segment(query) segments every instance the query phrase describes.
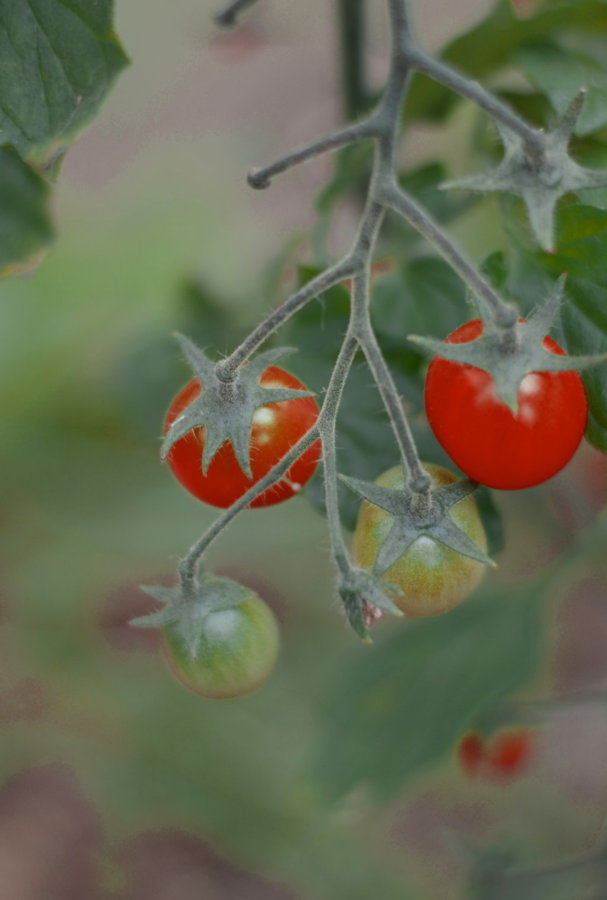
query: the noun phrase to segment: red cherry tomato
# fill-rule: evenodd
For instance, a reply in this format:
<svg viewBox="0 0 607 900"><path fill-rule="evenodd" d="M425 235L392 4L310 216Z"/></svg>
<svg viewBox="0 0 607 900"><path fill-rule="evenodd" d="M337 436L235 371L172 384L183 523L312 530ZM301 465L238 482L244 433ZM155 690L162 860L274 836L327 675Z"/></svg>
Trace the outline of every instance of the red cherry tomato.
<svg viewBox="0 0 607 900"><path fill-rule="evenodd" d="M470 776L477 776L484 754L484 748L483 743L479 735L475 733L470 733L462 738L459 743L457 749L457 759L462 769Z"/></svg>
<svg viewBox="0 0 607 900"><path fill-rule="evenodd" d="M487 751L485 764L488 777L501 780L510 779L520 774L526 766L530 758L532 750L532 740L528 731L521 730L513 732L505 732L496 736Z"/></svg>
<svg viewBox="0 0 607 900"><path fill-rule="evenodd" d="M201 462L204 434L201 428L194 429L174 444L167 457L167 462L178 481L193 495L203 502L226 509L267 473L316 422L319 410L313 397L305 397L260 406L254 413L251 437L250 454L253 481L249 480L240 467L230 442L224 443L212 460L205 475L202 471ZM279 503L294 496L313 475L320 458L321 441L317 441L296 460L283 478L250 503L250 507L261 507ZM199 379L191 379L171 402L164 423L164 434L173 422L201 391ZM261 375L260 383L266 387L305 390L305 386L296 378L281 368L272 366Z"/></svg>
<svg viewBox="0 0 607 900"><path fill-rule="evenodd" d="M486 780L497 781L507 781L519 776L527 766L533 752L533 738L530 731L523 729L500 732L489 741L485 741L476 733L472 732L461 738L456 750L457 760L462 770L470 777L480 776Z"/></svg>
<svg viewBox="0 0 607 900"><path fill-rule="evenodd" d="M437 439L457 466L472 479L493 488L510 490L532 487L552 477L571 459L583 436L587 420L587 399L581 378L577 372L533 372L524 378L518 389L518 409L516 417L497 395L491 376L482 369L436 357L431 362L426 379L425 400L429 423ZM463 343L476 339L482 332L482 321L474 320L461 326L445 339L450 343ZM566 355L561 347L548 337L544 337L544 347L557 355Z"/></svg>

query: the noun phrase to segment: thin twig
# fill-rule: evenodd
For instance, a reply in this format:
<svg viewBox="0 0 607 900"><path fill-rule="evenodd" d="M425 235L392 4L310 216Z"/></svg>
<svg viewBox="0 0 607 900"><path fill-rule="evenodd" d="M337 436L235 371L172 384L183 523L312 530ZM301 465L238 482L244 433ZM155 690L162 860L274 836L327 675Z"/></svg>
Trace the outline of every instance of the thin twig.
<svg viewBox="0 0 607 900"><path fill-rule="evenodd" d="M308 160L323 153L337 149L366 138L377 137L380 132L376 122L372 117L361 122L346 127L330 134L314 140L295 149L271 164L261 168L256 168L251 171L247 178L249 185L255 189L264 189L269 186L273 177L296 165Z"/></svg>
<svg viewBox="0 0 607 900"><path fill-rule="evenodd" d="M404 55L412 68L427 75L437 82L474 102L494 119L500 122L522 138L531 153L540 154L545 151L545 137L542 131L531 126L478 82L469 78L451 67L432 57L422 50L413 45L407 45L404 49Z"/></svg>
<svg viewBox="0 0 607 900"><path fill-rule="evenodd" d="M259 0L230 0L214 17L215 22L220 26L226 28L232 28L237 24L240 16L248 7L253 5Z"/></svg>
<svg viewBox="0 0 607 900"><path fill-rule="evenodd" d="M423 209L409 196L393 182L385 188L382 195L385 203L401 215L438 250L441 255L469 286L474 293L484 299L493 313L497 324L508 328L516 321L517 315L515 308L503 300L476 268L462 253Z"/></svg>

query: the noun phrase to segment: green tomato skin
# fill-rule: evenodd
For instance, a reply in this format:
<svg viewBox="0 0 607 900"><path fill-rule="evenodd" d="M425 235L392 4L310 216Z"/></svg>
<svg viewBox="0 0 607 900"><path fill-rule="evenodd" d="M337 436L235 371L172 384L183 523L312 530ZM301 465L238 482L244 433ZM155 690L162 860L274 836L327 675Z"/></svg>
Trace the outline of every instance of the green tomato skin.
<svg viewBox="0 0 607 900"><path fill-rule="evenodd" d="M433 616L449 611L467 598L482 579L486 566L481 563L459 554L427 537L421 537L382 575L382 579L400 588L404 594L390 596L406 616L415 617ZM352 545L352 558L358 566L371 570L381 547L393 523L393 517L384 510L364 501L359 514ZM454 522L486 553L487 547L486 535L473 497L468 497L451 507L450 514ZM398 489L404 486L403 468L397 466L386 471L376 480L376 484L387 488ZM423 464L436 488L458 480L451 472L439 466Z"/></svg>
<svg viewBox="0 0 607 900"><path fill-rule="evenodd" d="M234 698L253 691L263 683L274 668L278 654L280 637L277 621L269 606L253 593L249 599L235 607L209 613L204 622L204 628L197 649L195 659L191 656L174 626L170 625L163 629L165 658L170 668L179 680L190 690L207 698L218 699Z"/></svg>

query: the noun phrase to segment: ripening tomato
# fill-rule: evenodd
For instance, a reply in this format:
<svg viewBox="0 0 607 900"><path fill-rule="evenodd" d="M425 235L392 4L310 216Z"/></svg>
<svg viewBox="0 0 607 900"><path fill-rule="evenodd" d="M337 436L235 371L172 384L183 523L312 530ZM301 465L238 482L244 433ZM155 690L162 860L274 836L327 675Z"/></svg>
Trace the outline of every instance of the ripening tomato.
<svg viewBox="0 0 607 900"><path fill-rule="evenodd" d="M534 743L532 733L527 729L520 728L516 730L504 730L486 741L473 731L460 739L456 750L457 760L463 771L470 777L480 776L486 780L495 781L510 781L522 774L527 767L533 752Z"/></svg>
<svg viewBox="0 0 607 900"><path fill-rule="evenodd" d="M403 593L392 598L405 615L413 617L433 616L448 611L465 600L481 580L485 569L484 564L460 554L426 536L418 538L382 576L385 581L399 587ZM355 563L365 569L372 569L380 549L392 526L393 515L365 500L361 507L353 539L352 556ZM486 535L474 500L469 496L453 506L449 513L454 521L484 553L487 549ZM396 490L404 487L403 467L397 466L383 473L376 481L377 485ZM440 487L458 480L451 472L439 466L423 464L430 476L434 487Z"/></svg>
<svg viewBox="0 0 607 900"><path fill-rule="evenodd" d="M268 472L315 423L318 417L318 407L313 397L304 397L265 405L258 408L253 415L250 449L250 457L253 480L249 480L241 468L230 443L226 442L218 451L208 467L206 474L202 472L201 462L204 434L201 428L194 429L174 444L167 457L167 462L178 481L193 495L204 502L222 508L227 508ZM250 503L250 507L262 507L279 503L294 496L313 475L320 459L321 445L318 440L295 461L285 476ZM201 391L200 381L196 378L188 382L171 402L164 423L165 434L173 422ZM270 366L261 377L260 382L264 387L306 390L305 386L291 374L278 367Z"/></svg>
<svg viewBox="0 0 607 900"><path fill-rule="evenodd" d="M518 389L518 409L516 416L498 396L491 376L479 368L434 357L429 367L425 389L425 404L429 423L437 439L456 465L471 478L492 488L512 490L526 488L542 483L560 471L572 457L584 434L587 420L587 399L581 378L577 372L533 372L525 376ZM482 321L474 320L459 327L446 340L450 343L463 343L474 340L482 333ZM543 342L545 348L556 354L565 355L561 347L546 336Z"/></svg>
<svg viewBox="0 0 607 900"><path fill-rule="evenodd" d="M533 744L529 731L521 729L516 731L506 731L494 737L486 753L486 770L488 777L497 780L508 780L520 775L528 763L531 755Z"/></svg>
<svg viewBox="0 0 607 900"><path fill-rule="evenodd" d="M457 755L458 761L461 767L468 775L473 776L477 775L485 754L485 749L481 737L476 733L469 733L462 738L457 747Z"/></svg>
<svg viewBox="0 0 607 900"><path fill-rule="evenodd" d="M274 614L266 603L254 593L250 598L236 606L211 612L205 618L195 657L190 654L174 625L165 626L163 630L165 659L177 678L190 690L208 698L219 699L233 698L251 692L263 683L274 668L279 648L279 630Z"/></svg>

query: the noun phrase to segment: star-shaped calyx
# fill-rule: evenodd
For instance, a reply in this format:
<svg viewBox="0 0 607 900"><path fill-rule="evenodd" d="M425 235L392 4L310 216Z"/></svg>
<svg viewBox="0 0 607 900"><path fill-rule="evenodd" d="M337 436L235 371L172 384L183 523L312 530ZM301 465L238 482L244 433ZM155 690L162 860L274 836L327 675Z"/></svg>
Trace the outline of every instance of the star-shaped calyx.
<svg viewBox="0 0 607 900"><path fill-rule="evenodd" d="M293 351L293 348L275 348L258 355L247 364L238 368L233 378L226 381L218 377L215 364L192 342L182 335L176 335L177 341L202 388L201 392L174 421L168 431L161 447L161 458L165 459L173 445L194 428L205 427L205 436L201 458L202 471L205 475L213 458L225 441L230 441L241 468L248 478L252 478L250 459L250 440L253 417L256 409L267 404L312 396L311 391L265 387L260 384L260 378L266 369L278 359Z"/></svg>
<svg viewBox="0 0 607 900"><path fill-rule="evenodd" d="M389 613L400 617L404 614L390 598L389 594L402 595L400 588L383 581L378 576L360 568L350 567L341 577L338 589L349 623L358 636L366 642L370 642L367 627L380 617L382 613Z"/></svg>
<svg viewBox="0 0 607 900"><path fill-rule="evenodd" d="M582 89L552 130L545 132L536 132L539 143L532 146L522 137L499 122L495 123L504 147L504 155L498 166L491 171L442 183L441 188L461 188L483 193L492 191L514 193L521 196L526 206L532 230L540 246L548 252L554 251L554 218L556 205L560 197L566 194L607 184L607 170L592 170L579 165L568 154L568 145L586 95L586 90Z"/></svg>
<svg viewBox="0 0 607 900"><path fill-rule="evenodd" d="M393 489L380 486L376 484L340 475L346 485L362 498L389 513L394 519L391 528L378 552L373 571L374 575L381 576L421 537L426 537L478 562L493 566L492 560L456 524L449 513L450 508L471 494L477 486L476 482L466 478L432 490L427 494L418 494L407 488Z"/></svg>
<svg viewBox="0 0 607 900"><path fill-rule="evenodd" d="M564 294L565 276L560 277L546 300L535 308L526 320L518 320L509 328L498 327L482 300L477 300L483 320L482 334L476 339L462 343L449 343L423 336L409 335L408 339L430 354L437 355L453 362L470 365L486 371L492 376L497 394L515 414L518 408L518 389L525 376L531 373L544 371L557 372L580 370L604 361L606 356L580 356L558 355L544 348L543 340L557 320Z"/></svg>
<svg viewBox="0 0 607 900"><path fill-rule="evenodd" d="M206 618L210 613L235 607L251 598L253 591L228 578L205 574L187 594L180 585L172 587L160 586L141 586L143 591L164 605L162 609L145 616L137 617L129 623L134 626L148 628L163 628L169 625L174 627L192 658L196 658Z"/></svg>

